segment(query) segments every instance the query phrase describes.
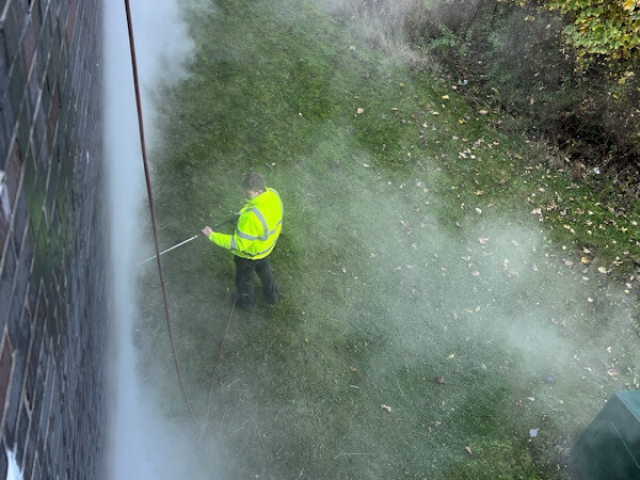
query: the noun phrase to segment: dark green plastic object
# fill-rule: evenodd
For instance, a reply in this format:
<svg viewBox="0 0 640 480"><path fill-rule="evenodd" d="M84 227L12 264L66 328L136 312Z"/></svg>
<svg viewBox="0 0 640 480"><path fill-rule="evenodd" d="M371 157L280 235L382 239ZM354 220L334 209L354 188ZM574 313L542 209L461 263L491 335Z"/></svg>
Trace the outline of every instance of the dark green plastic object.
<svg viewBox="0 0 640 480"><path fill-rule="evenodd" d="M571 452L572 463L579 480L640 480L640 391L619 391L609 400L575 444Z"/></svg>

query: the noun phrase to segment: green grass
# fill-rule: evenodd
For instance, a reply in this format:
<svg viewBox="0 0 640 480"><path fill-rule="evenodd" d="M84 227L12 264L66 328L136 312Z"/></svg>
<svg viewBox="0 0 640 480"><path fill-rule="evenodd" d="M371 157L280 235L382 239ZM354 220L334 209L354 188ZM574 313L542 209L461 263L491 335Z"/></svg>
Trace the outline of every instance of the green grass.
<svg viewBox="0 0 640 480"><path fill-rule="evenodd" d="M521 137L501 134L445 83L392 63L351 34L353 23L305 2L225 1L189 20L198 47L190 78L177 88L161 93L162 143L154 152L156 203L163 245L170 246L227 217L241 205L240 175L256 169L281 193L286 209L283 233L271 259L283 296L274 308L260 302L254 314L235 312L215 381L208 427L193 447L202 453L202 478L423 479L569 478L568 449L615 390L638 387L635 274L637 226L630 220L638 206L611 196L605 180L595 176L578 180L549 166L556 161ZM199 423L204 421L211 377L229 313L235 267L230 254L201 239L162 257L181 370ZM150 267L140 283L141 312L137 340L144 354L143 377L163 395L166 414L185 421L188 417L175 377L156 275ZM210 465L207 450L213 442L227 453L224 464ZM551 385L543 380L549 373L558 379ZM537 438L528 436L532 428L541 428Z"/></svg>

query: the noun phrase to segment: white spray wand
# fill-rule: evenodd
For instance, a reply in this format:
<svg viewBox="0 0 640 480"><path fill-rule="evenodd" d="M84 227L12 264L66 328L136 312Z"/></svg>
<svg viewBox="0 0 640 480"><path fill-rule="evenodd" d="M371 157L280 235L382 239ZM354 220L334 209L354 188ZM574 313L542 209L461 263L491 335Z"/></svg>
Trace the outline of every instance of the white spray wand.
<svg viewBox="0 0 640 480"><path fill-rule="evenodd" d="M175 245L159 253L160 256L183 245L190 242L198 237L200 235L194 235L194 236ZM227 224L231 223L237 220L240 214L236 214L228 219L213 226L212 229L215 229ZM157 255L153 255L153 256L137 264L139 266L157 257Z"/></svg>
<svg viewBox="0 0 640 480"><path fill-rule="evenodd" d="M161 254L158 255L162 255L187 243L199 237L197 236L199 235L194 235L194 236L167 249L159 253ZM157 255L153 255L153 256L137 264L137 266L139 266L157 257Z"/></svg>

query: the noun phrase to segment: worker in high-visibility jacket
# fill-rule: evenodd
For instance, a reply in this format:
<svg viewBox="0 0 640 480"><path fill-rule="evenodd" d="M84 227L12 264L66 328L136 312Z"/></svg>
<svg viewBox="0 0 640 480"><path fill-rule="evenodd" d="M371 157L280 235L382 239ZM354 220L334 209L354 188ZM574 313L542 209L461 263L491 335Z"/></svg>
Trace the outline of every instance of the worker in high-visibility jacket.
<svg viewBox="0 0 640 480"><path fill-rule="evenodd" d="M260 174L253 172L244 176L241 184L246 198L246 203L240 211L235 231L232 235L215 232L208 225L201 230L209 240L221 247L229 250L233 253L236 266L236 285L237 291L233 297L237 307L248 310L253 310L255 303L255 296L253 284L255 272L260 279L268 303L272 304L277 301L279 289L274 279L268 260L268 256L274 248L281 231L283 219L283 205L278 192L266 186L266 181Z"/></svg>

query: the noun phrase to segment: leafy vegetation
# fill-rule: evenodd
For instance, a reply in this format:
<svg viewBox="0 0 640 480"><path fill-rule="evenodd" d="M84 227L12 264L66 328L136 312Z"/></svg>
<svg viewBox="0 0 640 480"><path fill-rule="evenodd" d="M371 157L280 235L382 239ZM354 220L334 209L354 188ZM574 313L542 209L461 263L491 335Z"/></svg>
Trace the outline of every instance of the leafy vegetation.
<svg viewBox="0 0 640 480"><path fill-rule="evenodd" d="M629 2L551 1L508 1L479 0L470 2L417 3L405 27L414 46L439 58L452 80L460 82L462 91L486 110L485 103L508 114L501 120L502 127L527 134L558 148L575 175L584 175L585 169L595 167L612 177L627 194L638 195L637 167L640 150L640 96L637 48L638 9ZM591 23L597 23L599 27L590 28Z"/></svg>
<svg viewBox="0 0 640 480"><path fill-rule="evenodd" d="M590 58L605 58L608 67L617 72L620 59L626 62L637 63L640 58L640 3L635 0L625 0L621 2L611 1L585 0L543 0L540 4L545 8L551 11L558 10L563 15L570 19L569 25L564 28L563 32L569 44L575 48L582 63L587 63ZM523 0L505 0L523 6L530 2Z"/></svg>
<svg viewBox="0 0 640 480"><path fill-rule="evenodd" d="M229 216L243 201L238 186L242 172L259 170L282 195L286 209L283 233L271 260L283 296L273 308L260 304L254 313L229 312L234 271L231 256L202 239L162 257L180 364L196 417L194 433L203 468L199 478L289 478L570 479L570 448L608 398L617 390L640 388L636 262L640 253L639 204L623 195L605 175L586 169L576 174L550 148L502 128L508 119L493 98L479 100L454 78L444 78L423 50L410 55L387 28L397 28L401 13L380 1L363 8L361 2L328 10L309 0L226 0L188 15L197 50L189 80L159 96L164 141L154 149L154 183L162 243L168 247ZM165 414L189 422L176 384L156 274L149 268L142 277L137 343L145 355L141 368L145 379L161 394ZM215 378L211 378L230 314L230 331ZM224 450L223 462L211 463L213 445ZM466 37L452 27L451 41ZM459 25L468 26L471 18L461 17Z"/></svg>

